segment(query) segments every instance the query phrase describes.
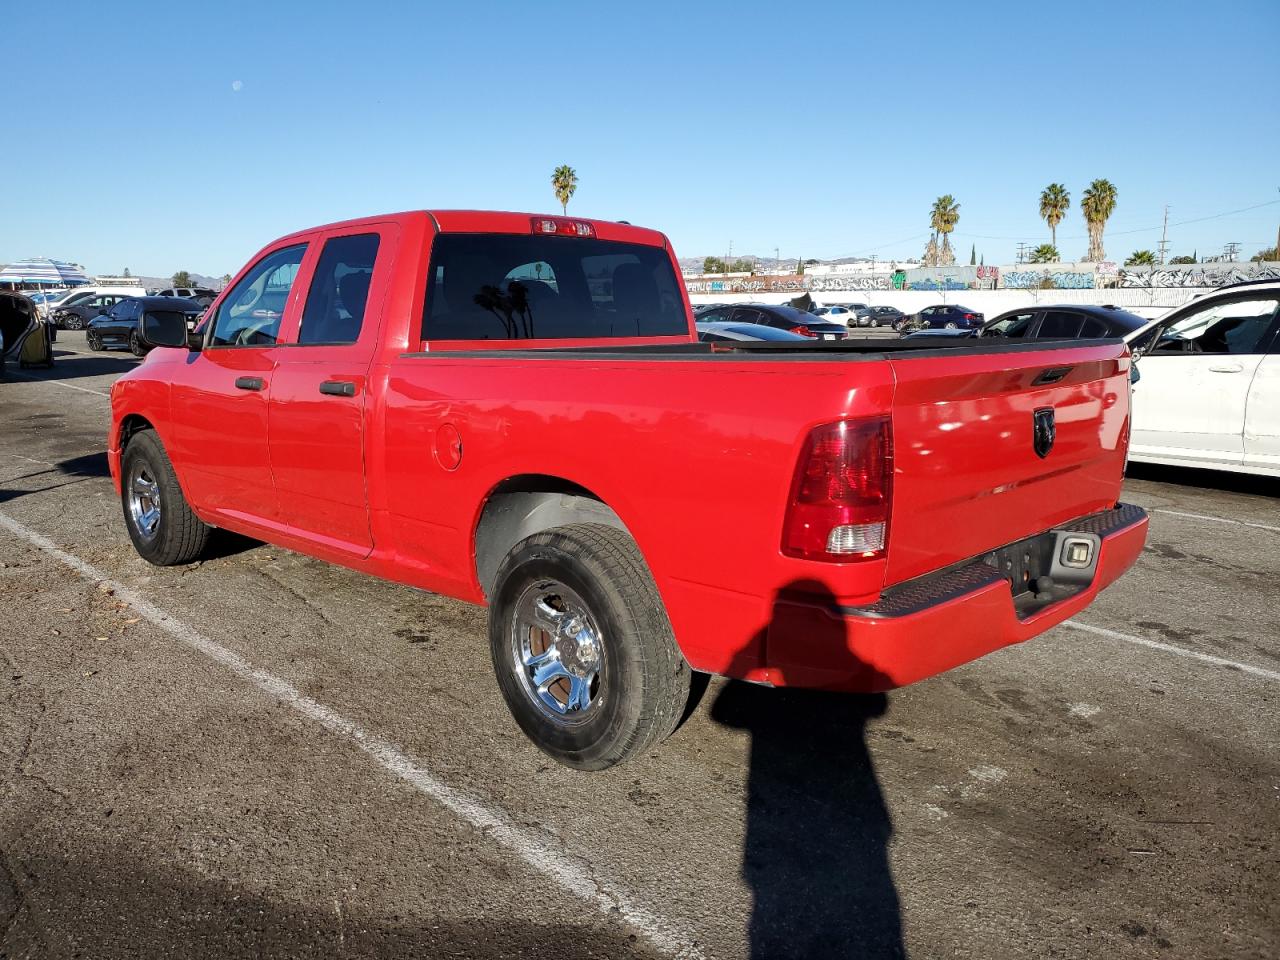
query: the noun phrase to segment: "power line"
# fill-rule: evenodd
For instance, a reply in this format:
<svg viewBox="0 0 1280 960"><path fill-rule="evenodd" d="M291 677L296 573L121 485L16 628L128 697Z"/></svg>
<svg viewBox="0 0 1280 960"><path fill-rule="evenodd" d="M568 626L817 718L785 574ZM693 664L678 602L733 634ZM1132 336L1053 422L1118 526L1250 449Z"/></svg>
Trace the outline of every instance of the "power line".
<svg viewBox="0 0 1280 960"><path fill-rule="evenodd" d="M1169 223L1168 226L1175 227L1214 220L1279 204L1280 200L1273 200L1251 206L1202 217ZM1007 240L1012 241L1037 239L1037 235L994 236L964 233L957 231L956 236L967 236L974 239L999 240ZM1150 227L1133 229L1122 231L1107 231L1107 237L1121 236L1162 230L1163 224ZM1059 239L1070 240L1088 239L1088 234L1065 236Z"/></svg>

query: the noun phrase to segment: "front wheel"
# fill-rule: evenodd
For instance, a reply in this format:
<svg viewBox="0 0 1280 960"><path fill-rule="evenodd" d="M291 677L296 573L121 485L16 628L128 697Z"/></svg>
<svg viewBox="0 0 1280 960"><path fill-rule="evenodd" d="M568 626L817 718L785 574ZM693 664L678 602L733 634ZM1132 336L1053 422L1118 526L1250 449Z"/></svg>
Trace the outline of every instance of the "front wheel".
<svg viewBox="0 0 1280 960"><path fill-rule="evenodd" d="M197 518L186 501L167 453L153 431L147 430L133 435L124 451L121 466L122 502L126 527L136 550L142 558L157 566L181 565L192 562L202 554L208 542L210 528Z"/></svg>
<svg viewBox="0 0 1280 960"><path fill-rule="evenodd" d="M81 330L85 325L85 321L77 315L72 314L66 317L64 321L65 328L69 330Z"/></svg>
<svg viewBox="0 0 1280 960"><path fill-rule="evenodd" d="M128 344L130 350L135 357L142 357L146 355L147 349L141 340L138 332L136 329L130 332Z"/></svg>
<svg viewBox="0 0 1280 960"><path fill-rule="evenodd" d="M633 757L666 738L676 728L689 696L690 670L679 649L652 578L634 541L623 531L600 524L575 524L538 533L517 544L502 562L492 594L489 628L492 658L501 691L518 725L540 749L567 766L584 770L601 770Z"/></svg>
<svg viewBox="0 0 1280 960"><path fill-rule="evenodd" d="M101 336L91 329L86 332L86 340L88 348L92 351L102 351L104 347Z"/></svg>

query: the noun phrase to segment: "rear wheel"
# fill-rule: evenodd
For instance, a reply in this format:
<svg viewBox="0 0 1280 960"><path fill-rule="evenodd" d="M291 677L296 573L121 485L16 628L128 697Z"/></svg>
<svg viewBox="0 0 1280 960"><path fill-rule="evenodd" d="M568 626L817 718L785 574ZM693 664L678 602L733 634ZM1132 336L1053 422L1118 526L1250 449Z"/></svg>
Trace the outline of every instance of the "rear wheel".
<svg viewBox="0 0 1280 960"><path fill-rule="evenodd" d="M146 355L147 349L141 340L137 329L130 332L128 343L130 351L137 357L142 357Z"/></svg>
<svg viewBox="0 0 1280 960"><path fill-rule="evenodd" d="M690 670L677 646L654 582L634 541L624 531L598 524L576 524L538 533L517 544L504 559L496 578L490 613L491 652L500 689L518 725L540 749L567 766L585 770L600 770L631 758L664 739L675 729L689 696Z"/></svg>
<svg viewBox="0 0 1280 960"><path fill-rule="evenodd" d="M121 465L122 503L127 530L137 552L147 561L158 566L179 565L192 562L202 554L208 542L210 528L197 518L185 500L174 470L165 450L153 431L146 430L133 435L124 451Z"/></svg>
<svg viewBox="0 0 1280 960"><path fill-rule="evenodd" d="M945 329L957 329L957 325L954 321L950 321L945 324Z"/></svg>

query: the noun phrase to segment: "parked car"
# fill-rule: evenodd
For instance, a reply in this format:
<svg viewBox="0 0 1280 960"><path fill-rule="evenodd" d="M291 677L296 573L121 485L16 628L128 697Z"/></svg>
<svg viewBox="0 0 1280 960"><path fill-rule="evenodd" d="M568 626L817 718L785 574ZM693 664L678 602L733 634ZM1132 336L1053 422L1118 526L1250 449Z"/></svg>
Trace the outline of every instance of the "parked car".
<svg viewBox="0 0 1280 960"><path fill-rule="evenodd" d="M1096 339L1125 336L1149 325L1149 320L1114 306L1065 304L1040 306L1007 311L982 326L978 334L983 337L996 336L1008 338L1065 338Z"/></svg>
<svg viewBox="0 0 1280 960"><path fill-rule="evenodd" d="M195 342L173 311L144 311L143 338L160 349L112 384L107 459L132 544L153 565L185 564L201 556L213 525L489 608L489 645L498 685L518 724L543 751L572 768L601 769L650 750L675 728L687 704L693 670L770 684L876 692L915 681L1036 635L1078 613L1137 559L1146 540L1146 513L1120 503L1130 398L1124 344L962 342L922 355L896 339L869 350L843 343L709 345L697 342L670 242L661 233L618 223L552 216L439 210L393 214L300 231L264 247L218 300ZM441 683L464 683L467 671L443 661ZM1043 371L1073 370L1068 381L1033 382ZM947 406L963 381L963 409Z"/></svg>
<svg viewBox="0 0 1280 960"><path fill-rule="evenodd" d="M36 306L29 296L20 291L0 290L0 379L4 378L4 367L6 362L11 361L22 367L51 367L53 363L52 340L52 328L39 317Z"/></svg>
<svg viewBox="0 0 1280 960"><path fill-rule="evenodd" d="M759 324L793 332L805 337L827 340L839 340L848 337L848 329L844 324L832 322L808 312L789 306L752 303L754 304L728 305L697 315L698 322L730 322L736 324Z"/></svg>
<svg viewBox="0 0 1280 960"><path fill-rule="evenodd" d="M1280 280L1226 286L1177 309L1128 337L1141 378L1133 388L1131 460L1280 476Z"/></svg>
<svg viewBox="0 0 1280 960"><path fill-rule="evenodd" d="M868 307L869 325L873 327L890 326L897 329L906 315L895 307L883 305Z"/></svg>
<svg viewBox="0 0 1280 960"><path fill-rule="evenodd" d="M217 292L209 288L197 287L172 287L157 291L156 296L185 298L194 300L206 307L210 305L217 296Z"/></svg>
<svg viewBox="0 0 1280 960"><path fill-rule="evenodd" d="M1083 339L1122 338L1149 325L1150 321L1117 307L1069 304L1042 306L1007 311L977 329L954 328L928 329L904 333L904 337L909 339L949 337L994 337L1030 339L1041 338L1074 338Z"/></svg>
<svg viewBox="0 0 1280 960"><path fill-rule="evenodd" d="M55 326L70 330L84 329L92 319L109 310L122 300L131 298L129 294L115 293L92 293L72 303L61 305L54 309L51 319Z"/></svg>
<svg viewBox="0 0 1280 960"><path fill-rule="evenodd" d="M187 331L194 330L204 309L198 304L187 298L148 296L124 298L106 311L90 320L86 328L86 343L91 350L99 351L111 348L128 348L136 356L144 356L149 348L142 339L140 328L141 317L144 311L160 313L168 312L180 317Z"/></svg>
<svg viewBox="0 0 1280 960"><path fill-rule="evenodd" d="M139 285L128 286L112 285L81 285L60 292L58 297L39 305L42 316L53 319L59 310L80 304L93 297L106 294L122 296L144 296L146 291Z"/></svg>
<svg viewBox="0 0 1280 960"><path fill-rule="evenodd" d="M840 323L847 328L845 329L868 325L864 322L867 307L863 304L855 304L849 305L835 304L814 310L815 314L830 322Z"/></svg>
<svg viewBox="0 0 1280 960"><path fill-rule="evenodd" d="M797 341L806 342L810 339L797 333L765 325L727 322L706 322L698 321L696 325L699 339L704 342L745 341Z"/></svg>
<svg viewBox="0 0 1280 960"><path fill-rule="evenodd" d="M693 311L695 318L711 311L723 308L728 305L721 303L712 303L710 304L698 304L693 306Z"/></svg>
<svg viewBox="0 0 1280 960"><path fill-rule="evenodd" d="M976 330L983 325L984 317L981 313L959 305L941 304L925 308L900 322L895 328L901 330L915 330L932 328L941 329L957 329Z"/></svg>

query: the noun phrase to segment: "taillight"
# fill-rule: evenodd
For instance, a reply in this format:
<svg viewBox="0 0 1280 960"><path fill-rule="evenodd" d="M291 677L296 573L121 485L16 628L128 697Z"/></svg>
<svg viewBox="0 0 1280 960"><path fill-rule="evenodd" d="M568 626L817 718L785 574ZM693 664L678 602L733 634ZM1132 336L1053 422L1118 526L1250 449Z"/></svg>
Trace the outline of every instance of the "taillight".
<svg viewBox="0 0 1280 960"><path fill-rule="evenodd" d="M784 528L782 550L787 555L806 559L847 562L881 558L884 554L890 510L892 474L892 432L888 417L841 421L815 427L807 437L796 468Z"/></svg>
<svg viewBox="0 0 1280 960"><path fill-rule="evenodd" d="M817 335L804 325L799 325L789 328L790 331L799 335L807 337L816 338Z"/></svg>
<svg viewBox="0 0 1280 960"><path fill-rule="evenodd" d="M971 313L964 314L964 319L972 321L978 319L976 314Z"/></svg>
<svg viewBox="0 0 1280 960"><path fill-rule="evenodd" d="M544 217L534 217L531 222L533 234L555 235L593 238L595 234L593 225L587 222L562 218Z"/></svg>

